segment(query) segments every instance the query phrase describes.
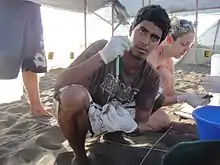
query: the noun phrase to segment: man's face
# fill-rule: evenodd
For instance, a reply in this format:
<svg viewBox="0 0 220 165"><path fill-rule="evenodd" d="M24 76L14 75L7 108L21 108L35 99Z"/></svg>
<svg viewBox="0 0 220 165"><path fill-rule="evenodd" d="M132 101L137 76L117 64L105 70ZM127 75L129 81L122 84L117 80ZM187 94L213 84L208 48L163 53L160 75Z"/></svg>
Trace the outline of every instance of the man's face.
<svg viewBox="0 0 220 165"><path fill-rule="evenodd" d="M162 30L153 23L149 21L145 20L140 23L133 29L132 28L131 39L131 51L133 55L137 58L142 60L147 58L146 57L150 54L150 52L153 50L157 47L161 39L162 34Z"/></svg>

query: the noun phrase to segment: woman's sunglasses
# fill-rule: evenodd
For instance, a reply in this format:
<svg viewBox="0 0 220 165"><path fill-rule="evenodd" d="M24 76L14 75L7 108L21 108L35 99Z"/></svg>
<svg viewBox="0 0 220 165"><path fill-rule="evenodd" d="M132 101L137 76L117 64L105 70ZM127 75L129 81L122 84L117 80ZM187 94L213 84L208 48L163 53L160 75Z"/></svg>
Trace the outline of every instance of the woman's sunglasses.
<svg viewBox="0 0 220 165"><path fill-rule="evenodd" d="M188 31L194 31L194 26L192 22L190 21L184 20L180 20L180 25L183 27L188 29Z"/></svg>

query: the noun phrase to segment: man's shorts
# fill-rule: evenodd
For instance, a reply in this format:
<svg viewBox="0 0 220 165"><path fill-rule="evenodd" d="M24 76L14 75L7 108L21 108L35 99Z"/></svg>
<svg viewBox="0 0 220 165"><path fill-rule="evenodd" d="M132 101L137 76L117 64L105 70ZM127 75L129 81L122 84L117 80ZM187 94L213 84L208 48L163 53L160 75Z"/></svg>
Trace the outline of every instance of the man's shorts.
<svg viewBox="0 0 220 165"><path fill-rule="evenodd" d="M62 88L57 92L55 93L54 97L53 106L52 111L53 109L53 114L56 118L57 120L58 118L58 117L60 109L60 103L59 98L60 94L64 91L70 86L72 86L70 85L68 86L66 86ZM134 119L135 117L135 109L136 105L135 102L130 102L132 103L124 104L124 105L129 112ZM102 109L103 108L99 105L93 102L93 100L90 94L87 90L86 88L81 85L77 85L83 88L87 91L89 99L90 106L94 106L97 110L101 111ZM163 95L161 95L163 91L164 90L160 87L156 97L155 96L155 100L161 99L159 98ZM154 108L151 113L151 116L156 110L157 112L158 108Z"/></svg>
<svg viewBox="0 0 220 165"><path fill-rule="evenodd" d="M18 68L21 67L22 71L29 71L37 73L43 73L47 71L47 62L44 49L43 30L42 22L41 18L40 5L36 4L32 2L24 1L4 0L0 0L0 14L1 16L0 23L3 27L0 26L1 31L0 36L1 51L5 52L5 54L9 54L7 62L7 65L11 65L15 62L14 66ZM10 60L12 54L17 55L19 60Z"/></svg>
<svg viewBox="0 0 220 165"><path fill-rule="evenodd" d="M25 1L27 2L24 2L24 20L25 26L23 42L22 51L23 58L22 67L22 71L30 71L36 73L43 73L47 71L47 62L44 48L43 31L42 21L41 18L40 5L30 2Z"/></svg>
<svg viewBox="0 0 220 165"><path fill-rule="evenodd" d="M90 121L91 127L90 132L92 135L96 134L97 136L97 132L100 132L100 134L104 132L105 132L103 125L103 122L101 118L100 117L102 109L102 108L103 107L98 104L94 103L92 98L90 94L87 90L87 89L80 85L78 86L81 87L85 89L87 91L89 99L90 106L88 110L88 116ZM52 112L55 118L58 119L60 110L60 103L59 96L63 91L67 90L68 86L62 88L55 94L53 103ZM135 118L135 102L131 102L131 103L123 105L133 118ZM91 112L90 108L93 108L93 113L89 113ZM93 122L94 121L96 122Z"/></svg>

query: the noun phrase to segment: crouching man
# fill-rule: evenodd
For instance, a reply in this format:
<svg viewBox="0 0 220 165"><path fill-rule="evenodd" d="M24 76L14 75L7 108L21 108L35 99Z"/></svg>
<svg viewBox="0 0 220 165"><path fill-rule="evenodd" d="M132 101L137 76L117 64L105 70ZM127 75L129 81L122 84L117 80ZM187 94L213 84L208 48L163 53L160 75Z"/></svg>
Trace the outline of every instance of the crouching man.
<svg viewBox="0 0 220 165"><path fill-rule="evenodd" d="M146 62L146 58L152 50L156 48L166 37L170 28L170 20L165 10L158 5L145 6L139 10L131 27L129 39L123 36L114 36L105 44L95 44L91 46L83 52L84 57L90 57L77 64L72 65L63 71L58 77L55 86L55 97L57 105L56 114L59 124L64 135L75 152L74 164L83 165L89 164L85 149L85 139L88 131L97 134L107 132L111 133L120 132L130 133L135 132L143 133L149 130L150 120L154 104L159 88L160 81L159 76L150 64ZM166 123L166 121L159 120L158 122Z"/></svg>

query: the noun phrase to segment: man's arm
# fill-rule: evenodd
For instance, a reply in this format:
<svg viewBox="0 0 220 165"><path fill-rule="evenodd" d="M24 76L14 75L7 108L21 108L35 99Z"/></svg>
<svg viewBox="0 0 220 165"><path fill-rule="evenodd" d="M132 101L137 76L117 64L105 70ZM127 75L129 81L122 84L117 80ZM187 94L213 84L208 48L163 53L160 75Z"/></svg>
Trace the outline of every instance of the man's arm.
<svg viewBox="0 0 220 165"><path fill-rule="evenodd" d="M104 48L108 41L103 39L104 40L99 40L93 43L84 51L70 64L68 68L72 67L81 63L85 61L91 57L97 54L98 51Z"/></svg>
<svg viewBox="0 0 220 165"><path fill-rule="evenodd" d="M103 49L106 43L106 41L105 40L101 40L94 43L85 50L71 65L58 76L55 85L55 90L57 90L67 85L74 84L82 84L86 83L84 81L91 76L94 72L100 68L103 63L99 53L98 52L102 49Z"/></svg>
<svg viewBox="0 0 220 165"><path fill-rule="evenodd" d="M130 45L130 41L129 41L128 37L120 36L113 36L104 47L98 50L97 49L96 55L93 55L90 59L86 60L81 63L79 61L79 63L68 68L59 75L55 84L55 91L67 85L74 84L80 84L85 85L86 81L91 77L93 73L106 64L107 64L112 61L118 56L122 56L124 55L124 51L129 49ZM93 50L93 47L87 48Z"/></svg>
<svg viewBox="0 0 220 165"><path fill-rule="evenodd" d="M146 80L143 89L139 92L136 103L136 117L135 119L139 126L139 132L142 133L147 131L148 127L148 120L152 112L153 107L155 102L155 98L159 89L159 87L160 81L159 76L156 71L152 69L146 78Z"/></svg>

